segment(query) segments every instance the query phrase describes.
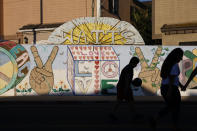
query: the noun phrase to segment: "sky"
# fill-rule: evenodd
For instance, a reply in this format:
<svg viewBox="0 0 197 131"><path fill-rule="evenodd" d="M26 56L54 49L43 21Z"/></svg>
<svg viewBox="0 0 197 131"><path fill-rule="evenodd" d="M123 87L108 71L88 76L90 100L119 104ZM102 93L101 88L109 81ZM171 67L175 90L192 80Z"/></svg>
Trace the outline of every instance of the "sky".
<svg viewBox="0 0 197 131"><path fill-rule="evenodd" d="M153 1L151 0L138 0L141 1Z"/></svg>

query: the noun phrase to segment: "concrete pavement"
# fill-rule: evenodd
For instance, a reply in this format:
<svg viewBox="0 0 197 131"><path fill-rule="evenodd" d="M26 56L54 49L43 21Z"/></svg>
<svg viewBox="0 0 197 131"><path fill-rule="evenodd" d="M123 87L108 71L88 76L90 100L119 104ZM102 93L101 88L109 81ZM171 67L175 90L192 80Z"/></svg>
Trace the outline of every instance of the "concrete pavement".
<svg viewBox="0 0 197 131"><path fill-rule="evenodd" d="M0 130L14 129L21 130L55 130L94 130L121 130L144 131L151 131L149 124L149 118L154 114L159 111L160 108L164 106L164 102L145 102L141 101L136 103L136 107L139 112L145 115L145 117L142 121L136 122L131 122L129 109L127 104L125 102L121 105L117 115L119 119L117 120L113 120L109 118L109 114L111 111L115 103L112 101L64 101L5 101L1 101L0 104L1 117L0 122ZM185 131L197 131L196 117L197 118L197 102L183 102L182 106L180 124L181 129ZM169 115L162 120L158 123L158 131L166 131L170 130L171 124L171 120Z"/></svg>

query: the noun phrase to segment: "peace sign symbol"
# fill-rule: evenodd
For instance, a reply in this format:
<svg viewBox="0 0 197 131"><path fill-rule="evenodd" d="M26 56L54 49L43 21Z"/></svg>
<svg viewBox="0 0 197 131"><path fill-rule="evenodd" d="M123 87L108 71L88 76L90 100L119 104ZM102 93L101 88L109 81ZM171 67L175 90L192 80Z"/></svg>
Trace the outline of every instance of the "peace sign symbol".
<svg viewBox="0 0 197 131"><path fill-rule="evenodd" d="M159 57L162 52L162 48L163 47L159 46L156 51L152 60L151 64L149 66L145 59L143 54L140 48L138 47L135 48L135 51L137 55L140 60L141 68L141 70L138 77L142 79L143 83L142 81L142 87L146 90L152 93L156 93L157 89L161 86L159 84L161 83L160 70L157 66Z"/></svg>
<svg viewBox="0 0 197 131"><path fill-rule="evenodd" d="M55 58L58 51L58 47L56 46L54 46L52 51L49 57L48 58L47 62L43 65L42 61L39 55L36 47L34 46L32 46L31 49L31 51L34 57L34 60L37 66L32 70L30 74L30 78L29 80L32 90L33 88L35 92L40 95L45 95L49 93L52 88L54 84L54 77L52 68L52 64Z"/></svg>

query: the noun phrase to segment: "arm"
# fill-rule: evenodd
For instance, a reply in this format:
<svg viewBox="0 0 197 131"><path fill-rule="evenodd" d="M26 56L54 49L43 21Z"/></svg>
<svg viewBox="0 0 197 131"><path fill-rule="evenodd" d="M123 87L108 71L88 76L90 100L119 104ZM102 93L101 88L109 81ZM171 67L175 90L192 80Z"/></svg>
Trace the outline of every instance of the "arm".
<svg viewBox="0 0 197 131"><path fill-rule="evenodd" d="M193 78L194 78L197 73L197 68L195 68L191 74L189 78L184 87L185 90L189 84Z"/></svg>

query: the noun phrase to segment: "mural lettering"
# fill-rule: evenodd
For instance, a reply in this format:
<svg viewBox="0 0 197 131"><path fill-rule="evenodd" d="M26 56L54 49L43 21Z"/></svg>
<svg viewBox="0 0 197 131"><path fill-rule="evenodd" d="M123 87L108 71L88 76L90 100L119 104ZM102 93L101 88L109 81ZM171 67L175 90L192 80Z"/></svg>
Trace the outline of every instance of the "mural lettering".
<svg viewBox="0 0 197 131"><path fill-rule="evenodd" d="M103 45L117 44L121 45L126 44L144 44L144 42L138 31L129 23L112 18L104 17L94 18L96 17L84 17L76 19L66 23L59 27L49 36L48 41L47 43L56 44L105 44Z"/></svg>

